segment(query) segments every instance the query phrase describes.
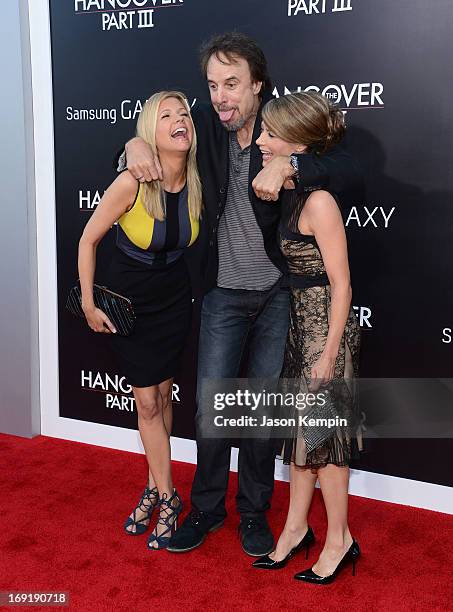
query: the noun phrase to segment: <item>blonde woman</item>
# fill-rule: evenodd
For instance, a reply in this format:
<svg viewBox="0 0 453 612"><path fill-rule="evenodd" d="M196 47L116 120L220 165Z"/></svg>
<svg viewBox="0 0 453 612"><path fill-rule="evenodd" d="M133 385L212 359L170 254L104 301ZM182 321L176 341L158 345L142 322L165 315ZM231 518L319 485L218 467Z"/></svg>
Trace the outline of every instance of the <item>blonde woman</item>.
<svg viewBox="0 0 453 612"><path fill-rule="evenodd" d="M177 519L183 505L172 481L169 437L172 425L172 382L177 371L191 320L192 303L190 282L183 251L197 240L201 210L201 186L196 164L196 136L187 100L181 92L165 91L152 95L144 106L137 123L137 135L147 142L161 163L163 180L142 185L126 170L110 185L85 228L79 244L79 271L83 308L89 327L96 332L110 334L124 375L132 387L137 409L139 430L149 467L148 483L139 502L124 525L126 533L137 536L149 528L152 511L159 507L159 519L148 540L149 549L164 549L177 526ZM93 296L97 244L118 220L116 246L107 278L108 288L131 299L136 316L134 331L129 337L119 336L105 313L95 307Z"/></svg>
<svg viewBox="0 0 453 612"><path fill-rule="evenodd" d="M274 551L254 563L255 567L271 570L282 569L292 556L304 548L306 552L315 539L307 518L316 481L319 480L328 518L327 536L320 556L312 567L296 574L295 579L320 584L332 582L347 563L355 564L360 554L359 546L351 535L348 523L348 483L351 458L357 450L357 404L354 393L354 378L358 376L360 329L351 305L351 287L345 231L337 197L325 190L308 191L298 196L288 180L282 195L282 214L279 230L280 249L288 262L290 293L290 323L284 358L283 378L297 381L298 391L325 390L327 403L318 409L318 417L337 416L345 419L347 425L326 431L321 428L295 427L285 442L283 454L284 462L290 464L290 502L286 523ZM342 111L332 106L321 94L304 92L285 96L271 101L263 108L262 134L257 141L261 151L264 166L275 156L307 152L321 157L341 140L345 129Z"/></svg>

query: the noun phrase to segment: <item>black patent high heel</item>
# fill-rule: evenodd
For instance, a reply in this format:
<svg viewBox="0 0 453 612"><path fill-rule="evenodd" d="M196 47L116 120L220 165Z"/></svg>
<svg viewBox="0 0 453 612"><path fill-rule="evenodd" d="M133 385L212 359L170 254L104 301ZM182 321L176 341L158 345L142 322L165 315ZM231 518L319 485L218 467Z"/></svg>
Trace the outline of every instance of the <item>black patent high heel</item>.
<svg viewBox="0 0 453 612"><path fill-rule="evenodd" d="M168 546L172 536L177 528L178 517L183 508L182 502L175 488L172 495L169 499L165 492L158 503L160 507L159 518L156 525L156 531L159 524L166 528L158 535L153 533L149 536L147 544L150 550L158 550L166 548ZM158 546L152 546L155 541ZM174 501L178 502L174 506Z"/></svg>
<svg viewBox="0 0 453 612"><path fill-rule="evenodd" d="M276 570L284 568L292 557L303 549L306 548L306 559L308 559L309 551L310 546L314 543L315 539L314 533L311 527L309 525L307 532L299 543L289 551L285 558L280 561L272 560L269 555L262 556L251 565L256 568L265 569Z"/></svg>
<svg viewBox="0 0 453 612"><path fill-rule="evenodd" d="M316 584L329 584L333 582L341 571L348 563L352 563L352 575L355 576L355 571L356 563L361 553L360 548L357 541L353 540L352 544L339 563L332 574L326 577L322 577L313 572L312 568L303 571L298 573L294 576L294 579Z"/></svg>

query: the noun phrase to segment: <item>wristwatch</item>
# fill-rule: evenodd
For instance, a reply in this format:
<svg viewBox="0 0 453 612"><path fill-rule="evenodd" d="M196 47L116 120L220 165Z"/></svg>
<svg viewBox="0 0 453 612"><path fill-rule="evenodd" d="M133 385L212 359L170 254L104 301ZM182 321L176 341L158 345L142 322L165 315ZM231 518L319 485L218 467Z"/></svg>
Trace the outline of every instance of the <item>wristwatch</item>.
<svg viewBox="0 0 453 612"><path fill-rule="evenodd" d="M300 178L299 171L299 167L297 155L293 154L291 155L290 156L290 163L294 170L293 174L290 178L297 183L298 182Z"/></svg>

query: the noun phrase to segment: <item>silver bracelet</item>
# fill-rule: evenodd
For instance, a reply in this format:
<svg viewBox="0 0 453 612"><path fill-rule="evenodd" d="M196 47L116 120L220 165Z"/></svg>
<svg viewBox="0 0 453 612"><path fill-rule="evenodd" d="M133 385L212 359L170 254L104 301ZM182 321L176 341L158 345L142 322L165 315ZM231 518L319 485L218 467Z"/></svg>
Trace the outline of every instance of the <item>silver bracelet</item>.
<svg viewBox="0 0 453 612"><path fill-rule="evenodd" d="M119 157L118 161L117 172L121 172L126 169L127 165L126 156L126 152L125 149Z"/></svg>

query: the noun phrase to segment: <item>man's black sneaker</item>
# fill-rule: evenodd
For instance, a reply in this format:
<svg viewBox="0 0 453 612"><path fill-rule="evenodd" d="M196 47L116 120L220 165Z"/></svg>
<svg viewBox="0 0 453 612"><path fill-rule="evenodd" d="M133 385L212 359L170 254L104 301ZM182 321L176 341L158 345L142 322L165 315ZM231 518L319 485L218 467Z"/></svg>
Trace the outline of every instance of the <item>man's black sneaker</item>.
<svg viewBox="0 0 453 612"><path fill-rule="evenodd" d="M243 550L249 555L256 557L267 555L274 550L274 539L267 522L266 518L264 516L256 518L242 518L238 529L240 536Z"/></svg>
<svg viewBox="0 0 453 612"><path fill-rule="evenodd" d="M206 513L201 511L191 510L180 527L175 531L166 550L172 552L186 552L194 549L201 545L206 538L208 533L214 531L223 526L224 521L211 516Z"/></svg>

